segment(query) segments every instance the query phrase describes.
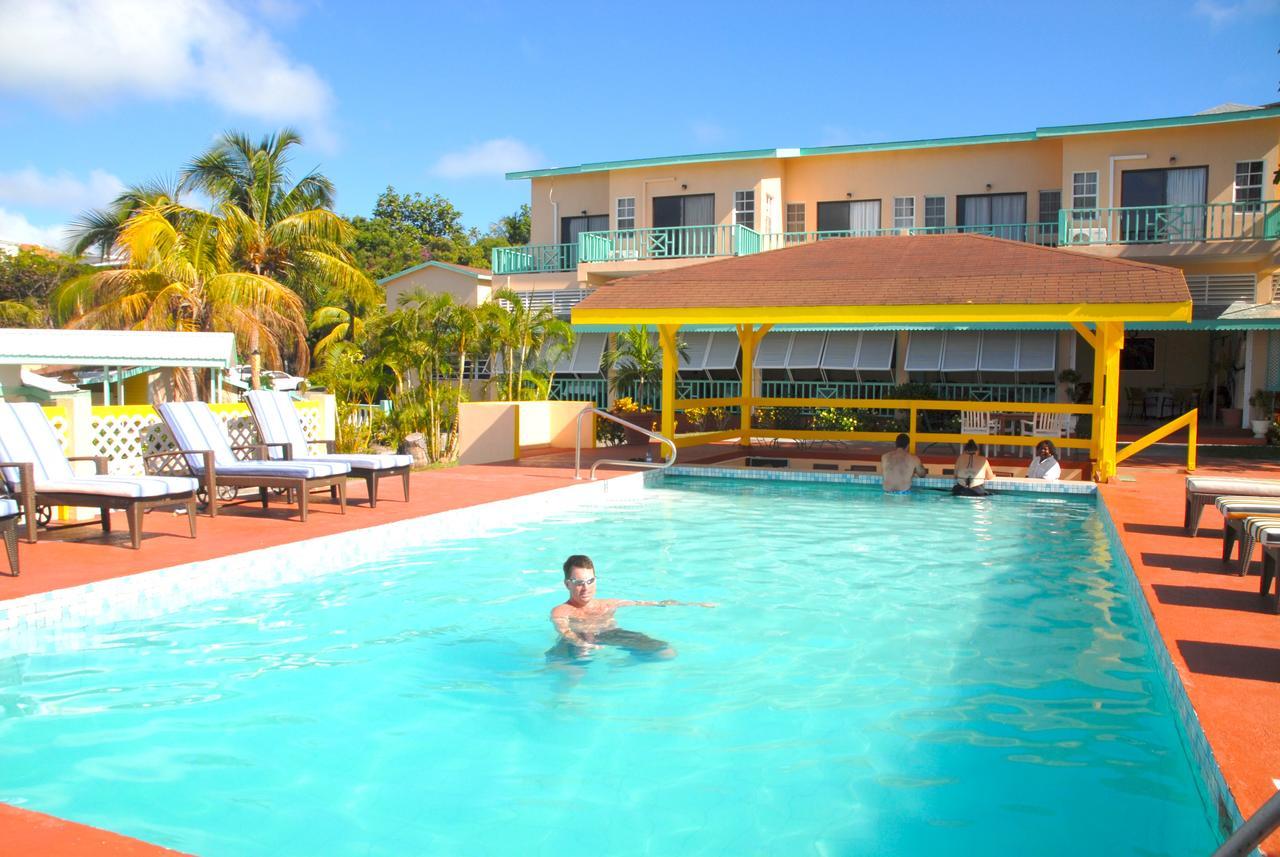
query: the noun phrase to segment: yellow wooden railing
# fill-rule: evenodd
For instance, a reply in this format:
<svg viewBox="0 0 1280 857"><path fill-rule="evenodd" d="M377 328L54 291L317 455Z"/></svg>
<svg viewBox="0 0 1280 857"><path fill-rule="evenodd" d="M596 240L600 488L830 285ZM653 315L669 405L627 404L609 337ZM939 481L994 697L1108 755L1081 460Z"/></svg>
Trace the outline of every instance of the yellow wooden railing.
<svg viewBox="0 0 1280 857"><path fill-rule="evenodd" d="M909 449L914 452L919 442L944 443L961 443L971 438L981 444L1034 447L1043 438L1027 435L990 435L943 432L927 432L916 430L919 411L966 411L1028 414L1049 413L1072 415L1097 415L1096 407L1090 404L994 402L933 400L883 399L731 398L681 399L675 402L675 410L738 406L776 408L839 408L907 411L909 415L906 433L911 439ZM750 437L813 440L857 440L891 442L897 437L898 431L856 431L777 429L760 427L753 424L747 433ZM682 435L676 438L677 446L684 447L742 437L743 430L736 430ZM1094 450L1094 438L1054 438L1057 447Z"/></svg>
<svg viewBox="0 0 1280 857"><path fill-rule="evenodd" d="M1116 457L1117 464L1142 451L1160 440L1185 427L1188 431L1187 456L1186 472L1194 472L1196 465L1197 428L1198 409L1192 409L1181 416L1159 427L1140 438L1130 443L1118 451Z"/></svg>

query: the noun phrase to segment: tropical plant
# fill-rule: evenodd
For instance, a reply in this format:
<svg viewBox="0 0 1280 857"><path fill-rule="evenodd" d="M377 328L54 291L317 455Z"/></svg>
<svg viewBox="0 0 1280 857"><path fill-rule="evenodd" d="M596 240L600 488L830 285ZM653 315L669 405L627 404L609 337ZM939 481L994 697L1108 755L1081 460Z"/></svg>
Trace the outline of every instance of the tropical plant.
<svg viewBox="0 0 1280 857"><path fill-rule="evenodd" d="M651 336L648 330L641 326L633 326L617 334L614 348L607 350L602 361L606 372L611 375L610 385L614 391L629 391L647 399L646 391L653 391L650 395L657 396L661 389L663 370L663 354L656 338ZM675 345L680 357L687 357L687 344L678 338Z"/></svg>
<svg viewBox="0 0 1280 857"><path fill-rule="evenodd" d="M375 285L367 281L348 283L333 289L326 295L322 305L314 310L311 317L311 332L324 331L324 335L314 345L313 352L317 360L330 348L338 342L354 343L362 339L365 333L366 323L370 318L380 313L383 307L382 295Z"/></svg>
<svg viewBox="0 0 1280 857"><path fill-rule="evenodd" d="M361 406L371 405L378 391L381 380L376 366L370 363L362 350L352 342L340 341L325 350L322 364L312 377L334 396L337 412L335 446L339 452L364 452L368 450L377 427L374 420L365 421L357 418Z"/></svg>
<svg viewBox="0 0 1280 857"><path fill-rule="evenodd" d="M259 347L266 362L279 366L287 355L304 368L308 361L302 303L295 292L271 277L239 269L230 259L230 232L222 228L222 221L213 214L171 204L148 206L131 215L115 240L127 253L127 265L78 277L60 286L53 296L53 315L71 327L188 331L231 331L243 354Z"/></svg>
<svg viewBox="0 0 1280 857"><path fill-rule="evenodd" d="M508 289L501 289L494 293L495 304L499 307L488 319L488 336L492 345L503 357L500 389L508 400L515 401L527 398L545 398L553 368L567 349L572 348L574 331L568 323L556 317L549 305L531 310L516 293Z"/></svg>
<svg viewBox="0 0 1280 857"><path fill-rule="evenodd" d="M163 209L180 203L180 192L176 182L168 178L156 178L144 183L126 188L105 208L86 211L72 221L70 228L72 255L80 256L96 246L102 259L108 258L115 247L126 222L136 212L143 209Z"/></svg>

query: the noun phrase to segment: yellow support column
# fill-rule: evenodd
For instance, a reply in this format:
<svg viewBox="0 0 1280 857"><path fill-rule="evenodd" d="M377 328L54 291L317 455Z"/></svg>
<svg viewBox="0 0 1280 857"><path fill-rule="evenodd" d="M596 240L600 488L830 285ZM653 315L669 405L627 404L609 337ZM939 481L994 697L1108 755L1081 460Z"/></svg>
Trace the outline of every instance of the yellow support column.
<svg viewBox="0 0 1280 857"><path fill-rule="evenodd" d="M754 325L736 325L741 354L741 372L739 401L740 413L740 446L749 446L751 434L751 408L748 402L754 394L753 385L755 340Z"/></svg>
<svg viewBox="0 0 1280 857"><path fill-rule="evenodd" d="M1103 413L1104 441L1101 458L1099 462L1099 473L1101 481L1109 481L1115 476L1117 465L1118 432L1120 355L1123 345L1124 322L1106 322L1107 332L1104 351L1105 355L1105 390L1103 398Z"/></svg>
<svg viewBox="0 0 1280 857"><path fill-rule="evenodd" d="M661 434L674 440L675 434L675 383L679 357L676 345L676 335L679 325L659 325L660 340L662 351Z"/></svg>
<svg viewBox="0 0 1280 857"><path fill-rule="evenodd" d="M1105 386L1105 352L1106 330L1104 324L1098 324L1092 336L1086 340L1093 347L1094 365L1092 389L1091 435L1090 456L1095 468L1099 466L1102 456L1103 434L1103 397Z"/></svg>

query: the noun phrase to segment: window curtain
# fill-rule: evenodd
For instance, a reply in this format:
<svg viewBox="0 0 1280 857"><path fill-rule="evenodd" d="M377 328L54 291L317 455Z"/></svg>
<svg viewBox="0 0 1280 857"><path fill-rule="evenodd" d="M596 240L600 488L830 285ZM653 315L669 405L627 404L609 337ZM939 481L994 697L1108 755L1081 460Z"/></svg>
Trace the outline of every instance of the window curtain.
<svg viewBox="0 0 1280 857"><path fill-rule="evenodd" d="M1170 169L1166 171L1166 203L1170 206L1188 206L1184 208L1170 208L1168 214L1168 240L1203 240L1205 232L1207 181L1207 169L1202 167Z"/></svg>
<svg viewBox="0 0 1280 857"><path fill-rule="evenodd" d="M849 204L850 212L850 228L855 235L868 233L880 229L881 223L880 200L871 200L869 201L857 201Z"/></svg>
<svg viewBox="0 0 1280 857"><path fill-rule="evenodd" d="M991 232L994 236L1011 240L1026 240L1025 227L1021 225L1027 223L1026 212L1026 197L1020 194L1008 194L991 196L991 223L1004 227Z"/></svg>

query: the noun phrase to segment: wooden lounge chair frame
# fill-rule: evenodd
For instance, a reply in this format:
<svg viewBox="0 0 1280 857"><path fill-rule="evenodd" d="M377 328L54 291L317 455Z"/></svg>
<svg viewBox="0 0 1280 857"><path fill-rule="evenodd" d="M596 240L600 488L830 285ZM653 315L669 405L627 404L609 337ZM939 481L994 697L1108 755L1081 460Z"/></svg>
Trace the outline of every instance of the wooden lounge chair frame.
<svg viewBox="0 0 1280 857"><path fill-rule="evenodd" d="M98 507L101 512L101 525L104 533L111 533L110 509L120 509L126 512L132 549L139 549L141 545L141 516L150 509L180 505L187 509L190 537L196 538L195 510L196 500L195 491L179 492L156 497L136 497L78 492L39 491L34 488L34 464L30 462L0 462L0 468L16 468L19 473L19 483L15 490L15 496L23 513L26 542L37 543L37 525L36 506ZM66 456L67 462L94 461L96 475L106 475L108 471L108 459L104 456Z"/></svg>
<svg viewBox="0 0 1280 857"><path fill-rule="evenodd" d="M174 450L143 456L149 473L153 462L173 457L181 462L187 473L201 481L207 497L206 509L210 517L216 517L219 504L217 491L218 487L259 488L262 509L269 508L270 489L281 489L291 494L296 493L300 521L306 522L308 514L308 496L311 490L329 487L332 493L336 492L341 514L345 514L347 473L316 477L237 474L216 471L215 452L209 450ZM266 457L267 447L282 444L252 444L232 447L233 451L253 450L264 463L272 462ZM202 456L204 473L197 473L187 462L187 455Z"/></svg>
<svg viewBox="0 0 1280 857"><path fill-rule="evenodd" d="M16 577L20 574L17 546L17 526L18 512L0 517L0 535L3 539L10 570L12 576Z"/></svg>

